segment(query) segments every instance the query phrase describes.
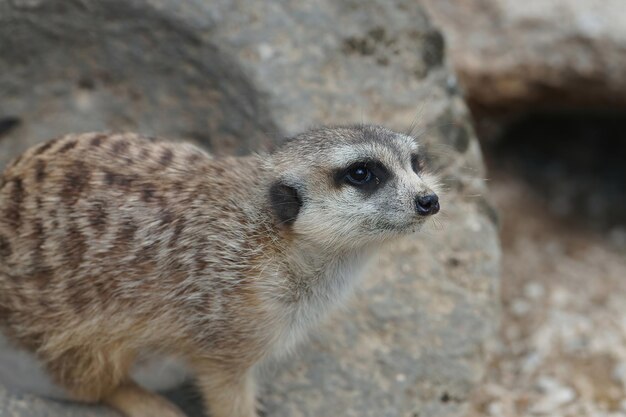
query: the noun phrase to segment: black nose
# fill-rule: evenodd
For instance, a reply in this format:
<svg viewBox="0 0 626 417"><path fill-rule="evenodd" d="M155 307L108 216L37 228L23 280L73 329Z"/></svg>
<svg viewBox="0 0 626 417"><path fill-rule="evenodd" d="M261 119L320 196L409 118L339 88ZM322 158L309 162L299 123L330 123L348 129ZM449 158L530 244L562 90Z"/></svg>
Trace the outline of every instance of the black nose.
<svg viewBox="0 0 626 417"><path fill-rule="evenodd" d="M416 205L416 212L420 215L431 215L435 214L439 211L440 207L437 195L433 194L416 197L415 201Z"/></svg>

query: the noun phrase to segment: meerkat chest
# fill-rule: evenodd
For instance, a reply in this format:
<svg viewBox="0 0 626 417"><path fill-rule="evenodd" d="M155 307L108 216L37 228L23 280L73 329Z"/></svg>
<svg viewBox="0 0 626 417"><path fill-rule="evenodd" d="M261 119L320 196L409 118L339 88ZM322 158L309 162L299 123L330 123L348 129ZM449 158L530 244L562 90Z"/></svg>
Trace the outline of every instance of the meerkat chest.
<svg viewBox="0 0 626 417"><path fill-rule="evenodd" d="M294 303L290 307L289 318L284 331L282 340L285 350L289 350L298 344L307 334L309 330L325 318L334 310L346 302L362 275L368 260L361 256L351 256L332 262L314 276L306 277L310 282L306 290L302 292Z"/></svg>

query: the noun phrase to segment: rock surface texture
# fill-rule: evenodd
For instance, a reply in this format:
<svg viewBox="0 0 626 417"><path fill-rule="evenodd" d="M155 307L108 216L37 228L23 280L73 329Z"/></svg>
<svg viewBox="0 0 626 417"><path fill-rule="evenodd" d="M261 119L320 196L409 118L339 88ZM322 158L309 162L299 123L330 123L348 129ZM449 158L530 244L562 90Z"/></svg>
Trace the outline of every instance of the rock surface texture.
<svg viewBox="0 0 626 417"><path fill-rule="evenodd" d="M424 4L444 33L449 45L449 52L471 106L491 112L498 110L526 110L538 104L554 107L597 106L626 106L626 80L623 69L626 65L626 10L623 0L527 0L522 2L515 0L423 0Z"/></svg>
<svg viewBox="0 0 626 417"><path fill-rule="evenodd" d="M93 130L127 130L195 141L216 154L239 154L271 147L279 138L315 125L354 122L378 123L400 130L415 124L430 157L430 163L440 171L448 190L442 197L443 212L436 226L389 248L373 266L363 286L344 311L338 312L291 357L271 367L262 383L262 401L271 417L328 416L462 416L468 395L484 373L484 346L496 327L499 250L494 212L485 199L484 171L479 146L469 123L468 113L444 58L442 37L413 0L322 0L312 3L236 1L112 0L0 0L0 167L30 145L65 132ZM54 403L0 390L0 416L107 416L115 414L101 408Z"/></svg>

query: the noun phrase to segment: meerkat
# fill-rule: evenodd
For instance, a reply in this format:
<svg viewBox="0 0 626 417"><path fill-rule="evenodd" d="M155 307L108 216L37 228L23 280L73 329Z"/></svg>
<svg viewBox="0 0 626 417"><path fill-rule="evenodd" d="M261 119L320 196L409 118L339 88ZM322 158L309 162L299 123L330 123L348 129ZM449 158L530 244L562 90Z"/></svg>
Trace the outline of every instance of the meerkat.
<svg viewBox="0 0 626 417"><path fill-rule="evenodd" d="M128 417L183 416L181 410L145 388L137 374L155 358L171 358L193 373L209 414L214 417L257 417L254 374L260 363L292 348L333 306L345 299L369 257L386 242L415 231L439 210L435 178L423 169L416 139L378 126L364 125L314 129L287 140L270 154L216 158L192 145L127 134L93 133L67 136L35 146L9 164L0 180L0 329L13 354L30 359L41 373L30 368L23 373L36 376L41 389L80 402L109 404ZM23 380L18 371L11 371L14 381Z"/></svg>

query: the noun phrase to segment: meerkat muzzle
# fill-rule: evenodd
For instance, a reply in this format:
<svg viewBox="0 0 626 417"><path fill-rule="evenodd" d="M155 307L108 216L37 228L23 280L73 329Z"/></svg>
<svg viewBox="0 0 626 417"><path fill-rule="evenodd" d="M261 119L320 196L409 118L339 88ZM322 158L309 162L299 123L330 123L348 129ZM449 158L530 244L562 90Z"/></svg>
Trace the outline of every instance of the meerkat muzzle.
<svg viewBox="0 0 626 417"><path fill-rule="evenodd" d="M440 206L437 194L429 194L431 195L420 196L416 197L415 201L416 205L416 212L420 215L426 216L436 214L440 210Z"/></svg>

